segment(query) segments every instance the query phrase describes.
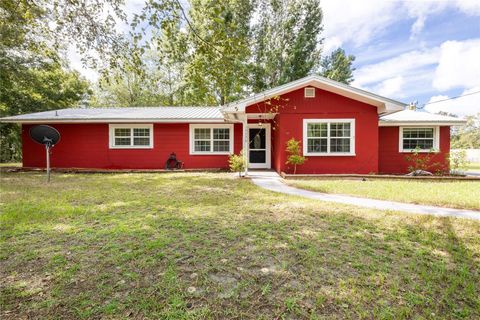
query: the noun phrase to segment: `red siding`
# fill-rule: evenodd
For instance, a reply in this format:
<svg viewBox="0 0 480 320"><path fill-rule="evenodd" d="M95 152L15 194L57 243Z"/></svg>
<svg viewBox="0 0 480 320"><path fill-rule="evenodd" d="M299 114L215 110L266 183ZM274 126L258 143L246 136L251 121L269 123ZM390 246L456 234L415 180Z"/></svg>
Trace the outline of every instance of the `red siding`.
<svg viewBox="0 0 480 320"><path fill-rule="evenodd" d="M175 152L180 160L184 162L185 168L228 168L228 155L189 155L189 124L154 124L154 149L109 149L109 124L50 124L61 133L61 141L53 148L51 160L52 167L63 168L100 168L115 169L119 168L132 169L159 169L164 168L166 160L171 152ZM23 167L45 167L45 154L43 146L32 141L29 136L30 125L23 125L22 129L23 149ZM242 124L234 124L234 150L237 154L242 149Z"/></svg>
<svg viewBox="0 0 480 320"><path fill-rule="evenodd" d="M399 127L379 127L379 172L382 173L403 174L408 173L408 168L410 164L405 158L412 153L403 153L399 152ZM448 171L449 167L449 163L447 157L450 151L450 127L446 126L440 128L440 152L433 154L430 162L433 166L429 169L434 172L437 170L444 170Z"/></svg>
<svg viewBox="0 0 480 320"><path fill-rule="evenodd" d="M285 164L287 156L285 150L287 141L292 137L303 142L303 119L322 119L349 118L355 119L356 156L308 156L305 164L297 168L297 173L361 173L366 174L378 171L378 116L376 107L360 102L317 88L315 98L304 98L304 90L300 89L283 95L278 99L271 100L271 105L267 103L261 103L247 107L247 113L262 113L271 110L278 113L274 122L275 131L272 127L272 134L274 142L272 146L272 167L277 171L292 172L293 167Z"/></svg>

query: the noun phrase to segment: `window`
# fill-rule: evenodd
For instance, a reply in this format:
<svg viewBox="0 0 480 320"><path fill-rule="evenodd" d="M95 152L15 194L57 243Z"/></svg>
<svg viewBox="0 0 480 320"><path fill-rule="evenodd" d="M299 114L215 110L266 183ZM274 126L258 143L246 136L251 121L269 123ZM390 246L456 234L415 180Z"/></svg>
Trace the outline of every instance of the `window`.
<svg viewBox="0 0 480 320"><path fill-rule="evenodd" d="M311 87L306 87L304 90L304 97L307 98L314 98L315 96L315 88Z"/></svg>
<svg viewBox="0 0 480 320"><path fill-rule="evenodd" d="M110 148L153 148L153 125L129 124L113 124L109 125L110 137Z"/></svg>
<svg viewBox="0 0 480 320"><path fill-rule="evenodd" d="M399 146L400 152L413 152L417 147L420 152L427 152L434 151L438 150L439 142L438 132L439 132L437 127L414 127L408 128L404 127L400 127L400 137Z"/></svg>
<svg viewBox="0 0 480 320"><path fill-rule="evenodd" d="M349 156L355 155L355 141L354 137L355 129L355 119L304 119L303 145L304 153L305 155L316 156L328 155Z"/></svg>
<svg viewBox="0 0 480 320"><path fill-rule="evenodd" d="M226 124L216 125L211 125L200 124L196 125L190 125L190 154L230 154L233 150L233 125Z"/></svg>

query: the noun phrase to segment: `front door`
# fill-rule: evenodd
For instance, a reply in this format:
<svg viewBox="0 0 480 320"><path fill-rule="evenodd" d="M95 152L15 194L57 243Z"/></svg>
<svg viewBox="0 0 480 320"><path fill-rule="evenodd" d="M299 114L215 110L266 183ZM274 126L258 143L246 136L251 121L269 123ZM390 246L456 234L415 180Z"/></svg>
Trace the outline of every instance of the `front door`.
<svg viewBox="0 0 480 320"><path fill-rule="evenodd" d="M249 124L249 168L271 168L271 164L270 129L270 124Z"/></svg>

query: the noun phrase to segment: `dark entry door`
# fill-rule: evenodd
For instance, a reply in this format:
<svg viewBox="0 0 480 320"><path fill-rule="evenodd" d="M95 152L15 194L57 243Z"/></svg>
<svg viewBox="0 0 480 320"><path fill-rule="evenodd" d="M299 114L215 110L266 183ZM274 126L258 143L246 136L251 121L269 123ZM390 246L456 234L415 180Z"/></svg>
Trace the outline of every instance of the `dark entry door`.
<svg viewBox="0 0 480 320"><path fill-rule="evenodd" d="M249 168L270 168L270 155L268 136L269 136L269 132L266 127L258 128L249 128Z"/></svg>

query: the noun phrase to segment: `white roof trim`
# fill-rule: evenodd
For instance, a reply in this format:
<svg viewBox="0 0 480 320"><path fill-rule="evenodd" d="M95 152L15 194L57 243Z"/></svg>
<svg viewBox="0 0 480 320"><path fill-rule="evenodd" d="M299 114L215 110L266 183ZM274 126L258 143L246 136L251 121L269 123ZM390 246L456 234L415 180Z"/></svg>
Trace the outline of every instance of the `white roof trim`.
<svg viewBox="0 0 480 320"><path fill-rule="evenodd" d="M226 105L221 109L222 113L243 113L247 106L264 101L273 97L287 93L301 88L307 86L311 86L331 92L359 101L372 105L377 107L379 114L386 114L398 111L404 110L406 104L390 99L347 85L327 78L315 75L311 75L303 78L265 91L235 102Z"/></svg>
<svg viewBox="0 0 480 320"><path fill-rule="evenodd" d="M106 118L104 119L50 119L34 120L12 119L0 119L0 122L5 123L41 124L44 123L110 123L228 123L228 121L224 119L214 119L210 118L200 119L196 118L192 119L154 119L156 118L148 119L140 119L136 118L128 119L112 119Z"/></svg>
<svg viewBox="0 0 480 320"><path fill-rule="evenodd" d="M457 121L446 122L438 121L433 121L429 122L421 121L401 121L395 122L391 121L385 122L387 121L379 121L379 126L381 127L394 126L460 126L465 125L466 121L463 121L459 120Z"/></svg>

